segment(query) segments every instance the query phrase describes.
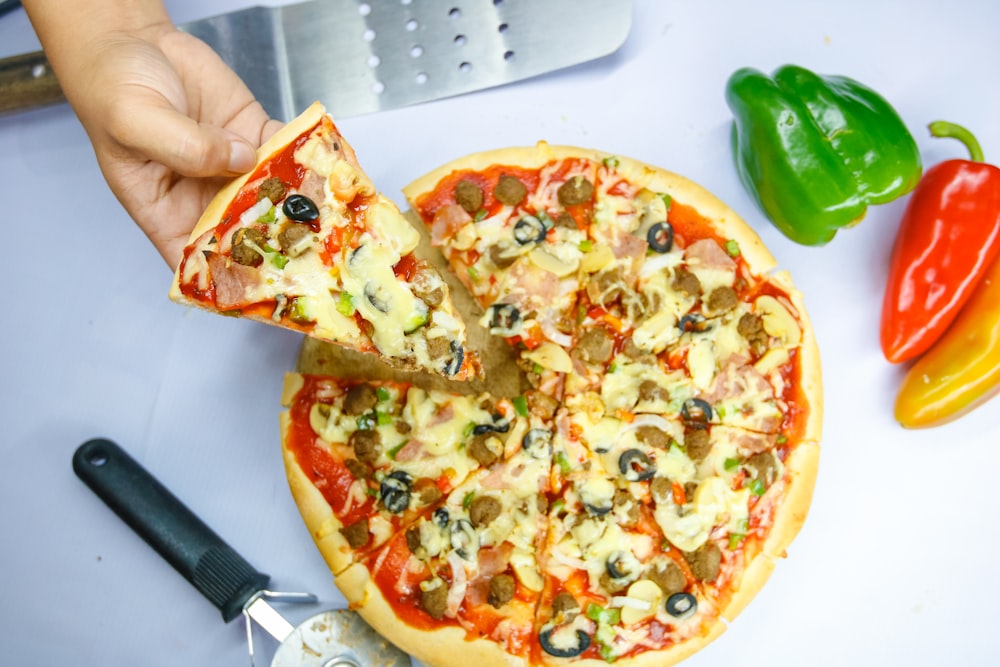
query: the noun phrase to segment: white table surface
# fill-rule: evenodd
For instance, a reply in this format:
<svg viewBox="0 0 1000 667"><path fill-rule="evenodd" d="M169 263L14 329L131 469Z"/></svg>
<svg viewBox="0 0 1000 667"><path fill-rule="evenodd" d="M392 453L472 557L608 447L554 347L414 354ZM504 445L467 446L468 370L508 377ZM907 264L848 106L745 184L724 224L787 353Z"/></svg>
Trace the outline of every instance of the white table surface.
<svg viewBox="0 0 1000 667"><path fill-rule="evenodd" d="M745 64L769 71L787 62L857 78L885 94L914 132L927 165L964 154L958 142L931 139L924 126L938 117L962 123L977 133L987 157L1000 162L999 5L995 0L941 2L876 0L719 2L636 0L632 33L621 51L608 59L499 89L339 122L376 184L401 204L400 187L434 166L474 150L545 140L600 148L666 167L702 183L747 218L805 294L824 359L826 416L821 467L810 517L763 592L721 638L685 665L997 665L995 638L1000 582L995 560L1000 541L1000 399L957 422L931 431L904 431L892 420L892 406L901 371L882 360L877 333L887 259L905 199L872 210L860 227L842 232L825 248L800 247L782 237L754 207L738 181L729 150L730 114L722 96L726 78ZM287 492L279 451L277 418L282 374L293 367L300 336L267 326L195 312L167 301L170 271L106 188L84 133L67 106L0 118L0 163L5 195L2 240L4 297L0 373L4 388L0 411L0 665L205 665L241 667L248 664L241 622L224 625L218 612L108 510L70 471L71 452L86 439L106 435L127 449L282 590L310 590L327 606L344 605ZM0 18L0 57L38 48L22 11ZM168 2L179 23L239 7L238 0ZM295 621L323 606L286 610Z"/></svg>

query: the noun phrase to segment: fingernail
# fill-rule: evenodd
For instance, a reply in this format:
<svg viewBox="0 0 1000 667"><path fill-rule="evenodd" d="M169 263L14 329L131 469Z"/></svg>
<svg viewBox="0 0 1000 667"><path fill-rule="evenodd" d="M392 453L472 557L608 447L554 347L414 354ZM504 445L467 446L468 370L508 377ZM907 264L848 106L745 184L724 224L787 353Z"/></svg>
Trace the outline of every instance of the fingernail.
<svg viewBox="0 0 1000 667"><path fill-rule="evenodd" d="M249 171L256 164L256 158L254 150L246 142L234 140L230 142L230 153L228 166L231 171L241 173Z"/></svg>

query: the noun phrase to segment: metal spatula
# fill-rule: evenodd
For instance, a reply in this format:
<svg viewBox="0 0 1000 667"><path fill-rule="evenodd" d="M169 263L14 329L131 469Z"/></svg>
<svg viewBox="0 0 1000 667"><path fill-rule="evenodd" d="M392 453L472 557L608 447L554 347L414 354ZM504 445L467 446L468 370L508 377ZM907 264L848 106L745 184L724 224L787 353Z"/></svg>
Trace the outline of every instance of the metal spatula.
<svg viewBox="0 0 1000 667"><path fill-rule="evenodd" d="M207 42L241 76L271 116L288 121L317 99L337 118L395 108L509 83L607 55L621 47L631 27L631 0L312 0L280 7L253 7L190 23L181 28ZM11 112L62 100L61 92L42 52L0 60L0 112Z"/></svg>
<svg viewBox="0 0 1000 667"><path fill-rule="evenodd" d="M333 610L314 615L295 628L272 606L270 602L315 602L315 596L307 593L277 593L266 590L268 575L258 572L119 446L107 439L93 439L79 446L73 457L73 470L106 504L210 601L219 609L226 623L241 614L245 615L251 663L255 654L252 628L255 622L281 643L274 655L271 667L409 667L411 662L408 656L372 630L356 613L348 610Z"/></svg>

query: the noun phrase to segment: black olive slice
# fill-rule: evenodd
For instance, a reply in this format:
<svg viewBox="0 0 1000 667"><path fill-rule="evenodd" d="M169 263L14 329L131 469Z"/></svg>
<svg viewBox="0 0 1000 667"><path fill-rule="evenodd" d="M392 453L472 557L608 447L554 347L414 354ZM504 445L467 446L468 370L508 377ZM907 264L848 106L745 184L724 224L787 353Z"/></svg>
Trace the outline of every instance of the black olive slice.
<svg viewBox="0 0 1000 667"><path fill-rule="evenodd" d="M610 556L606 563L606 570L609 576L613 579L623 579L633 574L626 553L622 551L617 551Z"/></svg>
<svg viewBox="0 0 1000 667"><path fill-rule="evenodd" d="M545 240L548 229L545 223L535 216L524 216L514 225L513 235L516 242L521 245L525 245L529 243L539 243Z"/></svg>
<svg viewBox="0 0 1000 667"><path fill-rule="evenodd" d="M624 451L619 458L619 467L621 472L628 481L644 481L653 477L656 472L656 466L654 461L649 458L645 453L635 448Z"/></svg>
<svg viewBox="0 0 1000 667"><path fill-rule="evenodd" d="M707 331L711 328L711 323L701 313L688 313L679 320L677 325L679 330L686 333L701 333Z"/></svg>
<svg viewBox="0 0 1000 667"><path fill-rule="evenodd" d="M456 341L452 341L450 344L450 350L452 354L451 358L445 365L443 370L446 376L452 376L460 371L464 362L464 348Z"/></svg>
<svg viewBox="0 0 1000 667"><path fill-rule="evenodd" d="M379 296L379 287L372 282L370 282L365 285L364 292L365 296L369 303L377 310L383 313L388 313L389 309L389 305L384 299Z"/></svg>
<svg viewBox="0 0 1000 667"><path fill-rule="evenodd" d="M668 614L676 618L681 619L687 618L695 613L697 609L697 599L690 593L684 592L680 592L669 596L665 604L665 608Z"/></svg>
<svg viewBox="0 0 1000 667"><path fill-rule="evenodd" d="M466 519L458 519L451 524L450 531L450 538L451 546L460 557L468 560L472 558L479 549L479 539L471 522Z"/></svg>
<svg viewBox="0 0 1000 667"><path fill-rule="evenodd" d="M713 414L711 406L707 401L697 398L691 398L684 401L681 407L681 414L684 421L694 425L702 424L706 425L712 420Z"/></svg>
<svg viewBox="0 0 1000 667"><path fill-rule="evenodd" d="M553 435L550 430L541 428L531 428L525 435L522 440L522 447L532 458L545 460L550 458L552 451L552 441Z"/></svg>
<svg viewBox="0 0 1000 667"><path fill-rule="evenodd" d="M596 516L603 516L609 513L613 509L613 505L609 504L606 506L599 506L584 502L584 506L587 511L592 514Z"/></svg>
<svg viewBox="0 0 1000 667"><path fill-rule="evenodd" d="M492 332L505 336L513 336L518 334L521 317L520 313L516 307L510 304L504 303L495 303L490 306L489 311L489 324Z"/></svg>
<svg viewBox="0 0 1000 667"><path fill-rule="evenodd" d="M444 528L448 525L450 518L449 512L446 508L442 507L435 510L432 516L434 523L440 527Z"/></svg>
<svg viewBox="0 0 1000 667"><path fill-rule="evenodd" d="M551 641L551 635L557 627L550 627L539 632L539 643L545 652L555 657L566 658L570 658L580 655L588 649L591 643L591 638L586 632L580 629L576 630L576 637L577 641L576 646L564 648L554 646Z"/></svg>
<svg viewBox="0 0 1000 667"><path fill-rule="evenodd" d="M669 252L672 248L674 236L674 229L666 220L652 225L647 232L647 241L651 249L658 253L664 253Z"/></svg>
<svg viewBox="0 0 1000 667"><path fill-rule="evenodd" d="M284 213L289 219L301 222L309 222L319 218L319 210L315 203L309 198L300 194L294 194L287 197L282 205L282 209Z"/></svg>
<svg viewBox="0 0 1000 667"><path fill-rule="evenodd" d="M507 433L510 429L510 420L499 414L493 414L493 423L480 424L473 426L473 435L481 435L492 432L501 433Z"/></svg>
<svg viewBox="0 0 1000 667"><path fill-rule="evenodd" d="M380 493L383 504L389 513L401 513L409 507L412 487L412 477L404 471L395 471L382 480L380 487Z"/></svg>

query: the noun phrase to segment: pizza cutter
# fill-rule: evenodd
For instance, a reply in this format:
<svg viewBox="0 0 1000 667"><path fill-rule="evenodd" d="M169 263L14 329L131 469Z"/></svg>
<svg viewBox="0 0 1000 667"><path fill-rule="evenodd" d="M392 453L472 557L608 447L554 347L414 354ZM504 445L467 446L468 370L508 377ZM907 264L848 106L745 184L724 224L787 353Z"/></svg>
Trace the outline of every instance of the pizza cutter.
<svg viewBox="0 0 1000 667"><path fill-rule="evenodd" d="M265 589L270 577L257 571L135 460L117 444L105 439L92 439L79 446L73 457L73 470L110 508L220 610L226 623L243 614L246 624L251 665L254 661L253 624L258 625L280 642L270 665L276 667L410 667L410 657L380 636L356 613L347 609L323 611L294 627L272 606L271 602L315 603L317 598L313 594L273 592Z"/></svg>

